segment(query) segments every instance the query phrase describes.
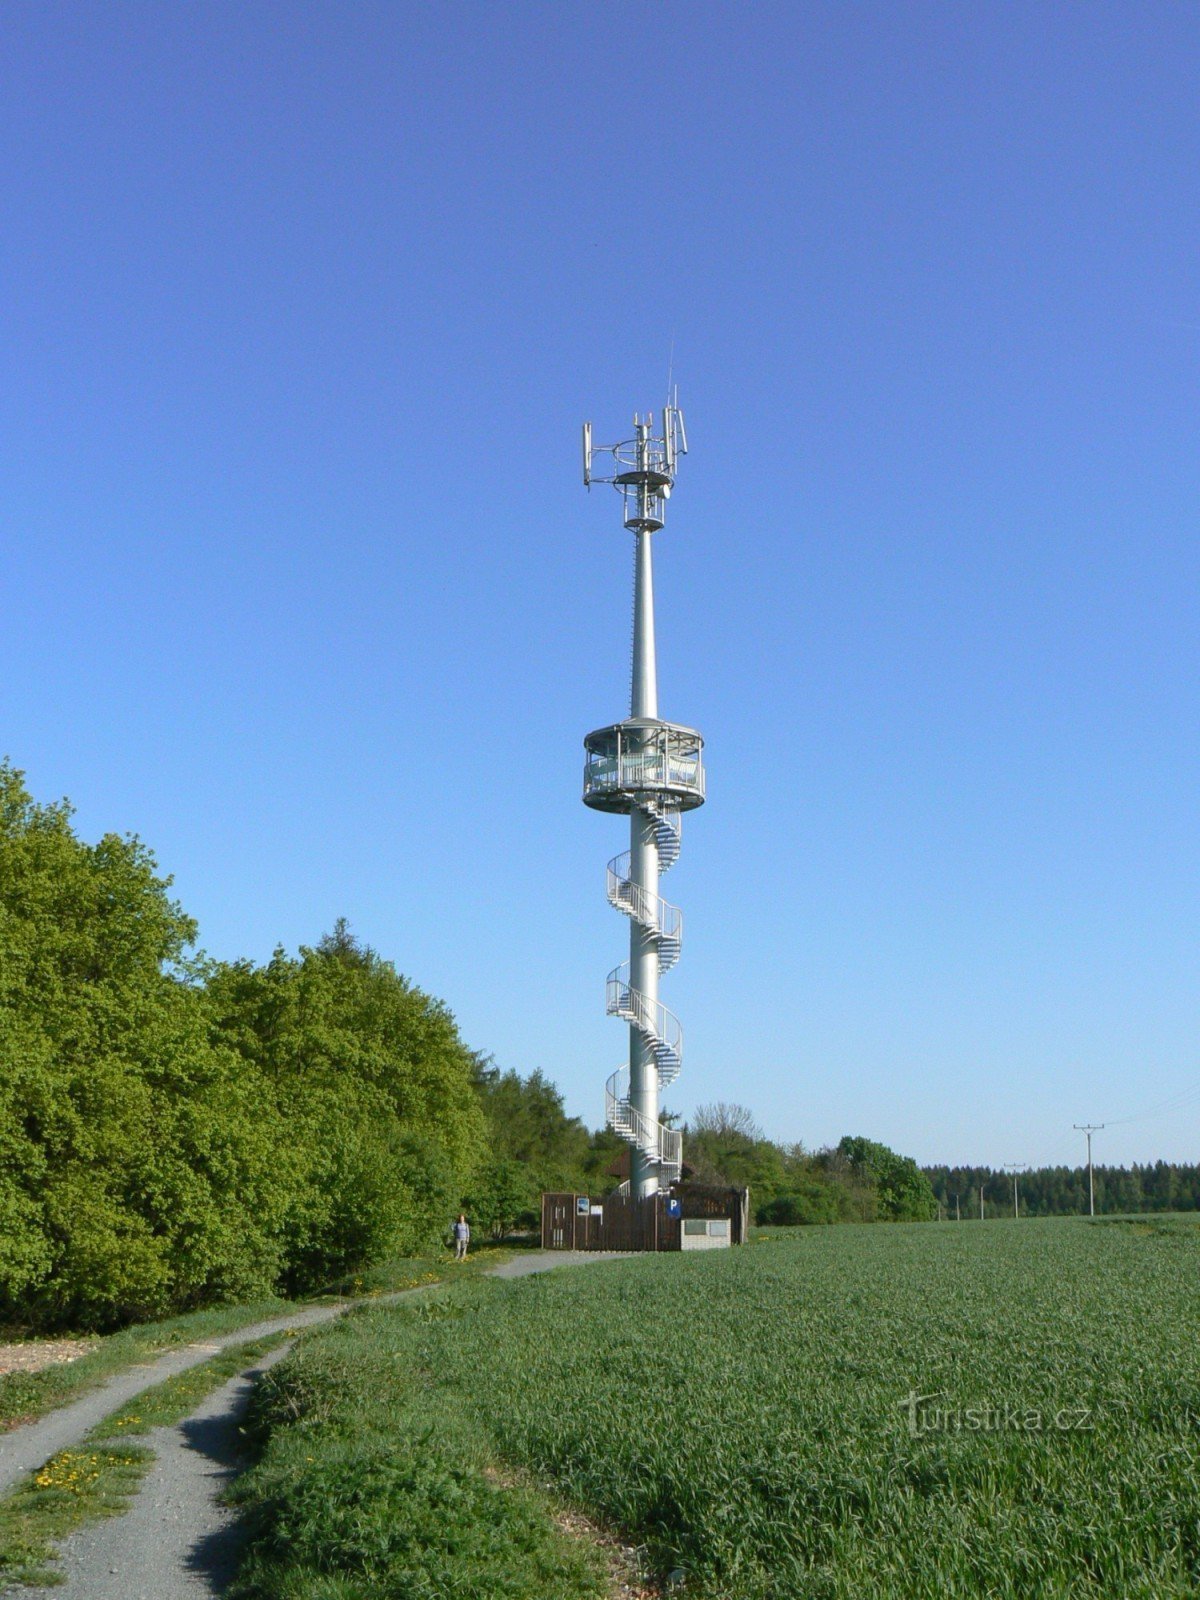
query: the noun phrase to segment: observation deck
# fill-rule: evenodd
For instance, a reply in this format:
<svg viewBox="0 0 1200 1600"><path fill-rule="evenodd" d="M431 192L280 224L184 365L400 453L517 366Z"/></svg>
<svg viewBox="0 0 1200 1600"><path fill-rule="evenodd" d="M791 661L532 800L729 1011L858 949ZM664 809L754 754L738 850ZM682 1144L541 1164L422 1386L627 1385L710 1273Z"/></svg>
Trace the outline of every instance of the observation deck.
<svg viewBox="0 0 1200 1600"><path fill-rule="evenodd" d="M583 800L591 808L612 813L629 813L642 800L651 799L663 808L691 810L705 803L705 775L702 755L703 737L694 729L654 719L634 718L590 732L586 737Z"/></svg>

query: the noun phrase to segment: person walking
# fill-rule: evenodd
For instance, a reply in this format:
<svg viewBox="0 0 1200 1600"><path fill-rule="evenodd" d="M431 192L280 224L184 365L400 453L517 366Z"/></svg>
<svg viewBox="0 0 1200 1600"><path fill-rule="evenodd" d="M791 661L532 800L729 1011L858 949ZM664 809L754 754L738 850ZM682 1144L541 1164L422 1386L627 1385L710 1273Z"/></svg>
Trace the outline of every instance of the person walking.
<svg viewBox="0 0 1200 1600"><path fill-rule="evenodd" d="M465 1215L461 1213L453 1226L456 1260L462 1260L466 1259L470 1235L470 1228Z"/></svg>

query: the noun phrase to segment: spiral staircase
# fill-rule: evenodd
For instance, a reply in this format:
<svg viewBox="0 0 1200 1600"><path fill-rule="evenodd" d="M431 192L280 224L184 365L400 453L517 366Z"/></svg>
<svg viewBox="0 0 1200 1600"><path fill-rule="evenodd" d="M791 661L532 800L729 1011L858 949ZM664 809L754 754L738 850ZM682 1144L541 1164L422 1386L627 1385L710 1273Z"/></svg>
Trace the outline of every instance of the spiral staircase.
<svg viewBox="0 0 1200 1600"><path fill-rule="evenodd" d="M682 1029L677 1017L663 1003L651 1000L628 982L629 962L622 963L609 974L606 987L606 1012L636 1027L656 1064L659 1088L668 1086L678 1077L682 1063ZM660 974L677 963L682 946L682 913L663 897L649 894L630 878L631 851L615 856L607 867L607 898L613 907L629 917L656 947ZM606 1120L608 1126L658 1168L660 1186L665 1188L681 1174L682 1134L642 1115L630 1100L628 1063L623 1063L610 1077L606 1085ZM681 817L678 811L644 799L637 808L653 829L660 873L668 870L678 859L681 843Z"/></svg>

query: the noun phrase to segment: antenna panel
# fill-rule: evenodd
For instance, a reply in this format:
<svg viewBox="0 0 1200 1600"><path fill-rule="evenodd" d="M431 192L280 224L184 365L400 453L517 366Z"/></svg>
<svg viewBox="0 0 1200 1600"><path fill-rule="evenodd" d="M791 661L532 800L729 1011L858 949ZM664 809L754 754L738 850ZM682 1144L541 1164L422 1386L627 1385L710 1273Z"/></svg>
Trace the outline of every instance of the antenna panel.
<svg viewBox="0 0 1200 1600"><path fill-rule="evenodd" d="M592 454L592 426L590 422L584 422L582 430L583 473L583 480L586 487L590 487Z"/></svg>

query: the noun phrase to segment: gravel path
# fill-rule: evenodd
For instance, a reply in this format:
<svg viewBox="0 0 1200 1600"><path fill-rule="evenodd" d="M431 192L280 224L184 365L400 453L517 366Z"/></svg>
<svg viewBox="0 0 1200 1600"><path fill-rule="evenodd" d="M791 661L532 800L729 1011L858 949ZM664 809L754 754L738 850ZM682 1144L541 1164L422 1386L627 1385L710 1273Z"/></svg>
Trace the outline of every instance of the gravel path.
<svg viewBox="0 0 1200 1600"><path fill-rule="evenodd" d="M204 1342L193 1343L120 1372L79 1399L29 1423L0 1435L0 1494L8 1492L23 1475L41 1467L51 1456L79 1441L86 1432L141 1391L206 1360L222 1348L294 1328L301 1329L342 1316L350 1302L312 1308L249 1326Z"/></svg>
<svg viewBox="0 0 1200 1600"><path fill-rule="evenodd" d="M156 1458L128 1514L89 1524L61 1546L60 1569L65 1583L52 1592L64 1600L196 1600L222 1594L236 1567L240 1543L237 1515L220 1504L217 1496L238 1469L239 1425L256 1378L289 1350L285 1345L208 1397L198 1411L181 1425L156 1428L136 1441L153 1449ZM4 1593L31 1595L31 1590L10 1588Z"/></svg>
<svg viewBox="0 0 1200 1600"><path fill-rule="evenodd" d="M515 1278L563 1266L580 1265L608 1261L629 1259L629 1254L620 1252L597 1252L564 1251L560 1252L538 1252L518 1255L490 1270L489 1275L506 1279Z"/></svg>
<svg viewBox="0 0 1200 1600"><path fill-rule="evenodd" d="M64 1542L60 1554L65 1585L53 1591L67 1600L209 1600L223 1594L236 1563L240 1536L236 1516L218 1503L220 1491L237 1469L238 1427L256 1378L289 1351L290 1344L274 1351L208 1397L199 1410L180 1425L155 1429L143 1438L156 1458L128 1514L89 1524ZM241 1329L210 1343L193 1345L120 1375L77 1402L0 1438L0 1489L6 1489L20 1473L35 1469L141 1390L206 1359L225 1345L332 1320L346 1311L351 1303L340 1303ZM599 1253L563 1252L518 1256L492 1270L495 1276L512 1279L558 1267L627 1258ZM376 1305L421 1292L415 1289L371 1300ZM29 1596L38 1591L9 1586L1 1594Z"/></svg>

